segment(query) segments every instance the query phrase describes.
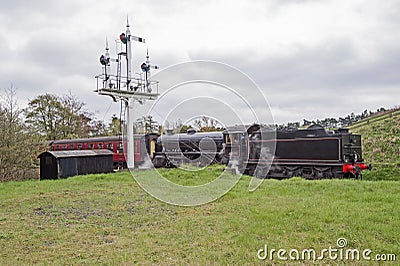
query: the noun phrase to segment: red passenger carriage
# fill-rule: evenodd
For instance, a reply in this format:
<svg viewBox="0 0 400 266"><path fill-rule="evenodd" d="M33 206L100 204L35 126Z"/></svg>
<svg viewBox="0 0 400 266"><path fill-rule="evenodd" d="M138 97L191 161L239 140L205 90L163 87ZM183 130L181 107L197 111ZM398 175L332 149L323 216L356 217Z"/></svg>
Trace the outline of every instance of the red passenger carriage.
<svg viewBox="0 0 400 266"><path fill-rule="evenodd" d="M126 140L121 136L107 136L103 137L82 138L74 139L70 139L56 140L52 142L50 150L54 151L73 150L88 150L107 149L113 152L113 159L115 168L126 168L126 162L124 150L126 151ZM159 134L148 134L144 135L134 135L134 145L135 152L134 154L135 166L139 166L141 164L147 159L148 155L152 156L154 152L156 140Z"/></svg>

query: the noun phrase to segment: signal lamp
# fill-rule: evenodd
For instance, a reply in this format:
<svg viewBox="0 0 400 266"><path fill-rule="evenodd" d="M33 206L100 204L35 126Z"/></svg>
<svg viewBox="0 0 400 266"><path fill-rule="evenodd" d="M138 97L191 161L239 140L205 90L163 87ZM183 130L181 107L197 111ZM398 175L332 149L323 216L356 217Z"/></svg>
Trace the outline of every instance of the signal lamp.
<svg viewBox="0 0 400 266"><path fill-rule="evenodd" d="M109 58L107 58L103 55L101 55L100 59L100 63L105 66L109 64Z"/></svg>
<svg viewBox="0 0 400 266"><path fill-rule="evenodd" d="M126 33L122 33L121 35L120 33L120 39L122 43L126 44L127 42L127 38L125 34Z"/></svg>
<svg viewBox="0 0 400 266"><path fill-rule="evenodd" d="M147 72L149 69L149 68L146 63L142 63L141 66L141 68L143 72Z"/></svg>

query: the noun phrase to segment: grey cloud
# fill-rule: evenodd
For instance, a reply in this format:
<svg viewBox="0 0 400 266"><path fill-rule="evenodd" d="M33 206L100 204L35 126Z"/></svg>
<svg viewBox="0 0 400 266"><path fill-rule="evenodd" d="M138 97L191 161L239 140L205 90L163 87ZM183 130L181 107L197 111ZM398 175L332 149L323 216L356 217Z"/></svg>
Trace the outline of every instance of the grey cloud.
<svg viewBox="0 0 400 266"><path fill-rule="evenodd" d="M70 75L75 74L88 74L93 67L94 63L98 63L93 60L95 56L92 53L94 46L89 44L83 44L76 38L62 38L59 36L52 36L46 37L46 35L39 35L30 40L21 52L24 61L31 62L39 66L44 70L58 74Z"/></svg>
<svg viewBox="0 0 400 266"><path fill-rule="evenodd" d="M313 47L298 46L295 53L283 55L266 56L258 51L242 51L234 54L221 51L196 51L191 53L193 58L200 57L211 58L218 61L225 62L237 67L253 78L262 89L267 97L273 109L281 110L278 115L286 112L286 117L276 117L280 121L290 121L289 113L294 117L300 115L305 118L322 118L323 112L332 117L347 114L351 112L361 112L365 109L373 109L381 106L392 107L398 103L400 92L392 88L400 83L398 72L400 68L400 49L388 49L385 44L378 45L379 49L373 51L372 60L362 57L357 48L350 40L344 39L330 40ZM380 91L388 93L387 97L379 97Z"/></svg>
<svg viewBox="0 0 400 266"><path fill-rule="evenodd" d="M279 121L287 121L293 118L344 115L382 106L389 107L398 104L399 91L395 89L400 83L399 69L400 55L398 27L400 20L400 3L395 1L371 2L382 7L375 11L367 4L359 7L360 17L367 23L373 20L373 27L365 32L355 32L350 36L338 34L326 34L325 38L312 43L289 43L291 51L271 52L256 44L257 38L267 38L264 32L249 32L245 37L255 39L254 46L245 47L241 50L229 45L237 40L237 36L227 29L231 29L231 21L225 21L224 13L219 17L214 17L218 26L223 28L221 34L227 40L223 49L216 48L211 40L207 40L207 31L202 31L204 42L188 48L178 42L169 42L170 34L182 31L181 42L197 29L213 29L213 20L202 21L203 11L214 6L214 1L203 1L200 9L197 1L179 1L165 2L158 0L143 5L139 2L129 1L119 4L88 2L73 0L63 3L56 1L0 1L0 16L3 26L0 36L1 75L0 87L7 87L11 83L20 88L19 95L31 97L46 91L64 94L72 87L80 98L88 103L88 107L106 113L111 99L98 96L92 92L95 88L94 75L102 71L98 59L103 50L105 36L109 37L111 49L114 38L124 29L125 15L119 6L126 6L135 27L133 33L137 29L146 30L143 36L149 41L144 47L149 46L152 61L163 69L172 64L179 63L186 54L189 58L218 61L232 65L247 74L258 84L275 110ZM255 9L244 10L239 19L263 21L263 16L273 20L274 16L285 19L286 7L322 5L332 6L336 1L284 1L274 0L270 1L258 1L254 4L261 9L255 14L249 14ZM227 73L214 77L203 68L204 74L217 80L229 79L239 87L247 86ZM215 97L223 99L226 95L216 92ZM110 110L119 110L119 104L115 104ZM247 98L257 97L248 91ZM239 3L226 1L226 5L234 5ZM87 23L97 19L100 23ZM13 39L9 38L8 34L13 35ZM20 42L15 47L13 42ZM270 40L276 43L280 40Z"/></svg>

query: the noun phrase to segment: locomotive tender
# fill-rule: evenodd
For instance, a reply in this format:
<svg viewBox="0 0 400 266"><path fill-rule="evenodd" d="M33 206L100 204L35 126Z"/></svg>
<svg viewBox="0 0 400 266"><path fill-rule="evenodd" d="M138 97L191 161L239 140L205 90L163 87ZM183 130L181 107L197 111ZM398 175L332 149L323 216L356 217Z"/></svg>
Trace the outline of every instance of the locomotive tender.
<svg viewBox="0 0 400 266"><path fill-rule="evenodd" d="M313 125L306 129L298 129L290 128L278 130L267 128L263 128L256 124L243 129L234 128L229 128L224 132L225 146L223 160L226 164L229 158L236 161L240 170L247 174L261 178L289 178L295 176L299 176L309 179L334 178L362 178L362 170L371 169L371 165L365 164L362 158L361 141L360 135L350 133L347 129L340 129L328 132L322 127L317 125Z"/></svg>

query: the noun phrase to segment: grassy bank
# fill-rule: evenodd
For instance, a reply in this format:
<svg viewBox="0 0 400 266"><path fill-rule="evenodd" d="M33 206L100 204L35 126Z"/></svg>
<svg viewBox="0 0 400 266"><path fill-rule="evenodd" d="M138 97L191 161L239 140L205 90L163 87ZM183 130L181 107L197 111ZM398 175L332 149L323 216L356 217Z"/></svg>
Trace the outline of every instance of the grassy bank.
<svg viewBox="0 0 400 266"><path fill-rule="evenodd" d="M249 265L271 263L285 263L277 259L261 261L257 257L257 251L267 244L269 248L300 249L313 248L318 251L336 245L336 240L341 237L346 238L348 242L347 248L371 249L373 253L396 254L398 263L400 256L400 205L400 185L395 181L326 180L308 181L297 178L282 181L266 180L254 193L246 191L250 177L243 177L231 191L219 200L199 207L180 207L168 205L153 198L140 189L130 174L126 172L107 175L91 175L53 181L32 181L0 183L0 265L43 264L127 264L196 265L213 264ZM217 175L222 170L217 167L199 173L176 170L162 170L164 175L178 183L187 185L200 184L199 180L209 181L211 175ZM337 261L322 260L331 264L341 263ZM351 264L366 265L363 260ZM314 264L307 260L301 264Z"/></svg>
<svg viewBox="0 0 400 266"><path fill-rule="evenodd" d="M367 118L349 127L352 133L362 134L363 150L363 158L369 163L375 164L379 167L385 167L385 164L396 164L400 165L400 109L392 110L382 114Z"/></svg>

